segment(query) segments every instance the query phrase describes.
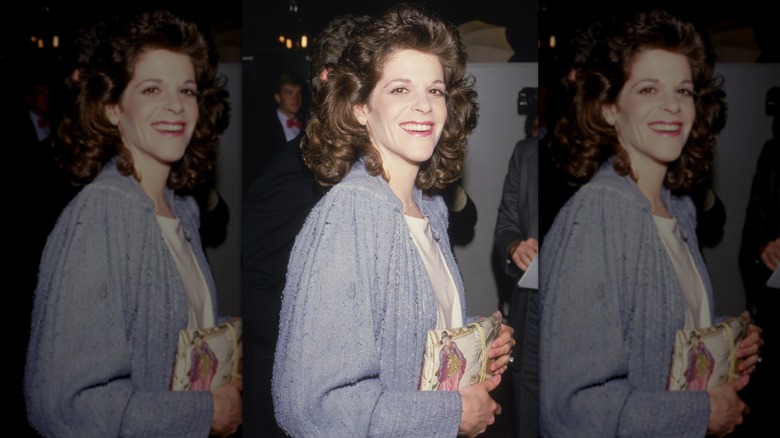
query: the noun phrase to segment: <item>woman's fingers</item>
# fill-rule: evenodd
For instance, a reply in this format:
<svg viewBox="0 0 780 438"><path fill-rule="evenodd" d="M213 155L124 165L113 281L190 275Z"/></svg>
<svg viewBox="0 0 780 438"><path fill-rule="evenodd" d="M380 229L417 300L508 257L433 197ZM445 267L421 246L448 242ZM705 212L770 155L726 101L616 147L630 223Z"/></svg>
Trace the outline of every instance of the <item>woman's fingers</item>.
<svg viewBox="0 0 780 438"><path fill-rule="evenodd" d="M761 336L762 331L760 327L751 324L749 328L749 335L740 343L740 347L737 353L737 358L740 362L738 370L744 374L748 374L752 372L760 361L760 349L763 344L763 340Z"/></svg>

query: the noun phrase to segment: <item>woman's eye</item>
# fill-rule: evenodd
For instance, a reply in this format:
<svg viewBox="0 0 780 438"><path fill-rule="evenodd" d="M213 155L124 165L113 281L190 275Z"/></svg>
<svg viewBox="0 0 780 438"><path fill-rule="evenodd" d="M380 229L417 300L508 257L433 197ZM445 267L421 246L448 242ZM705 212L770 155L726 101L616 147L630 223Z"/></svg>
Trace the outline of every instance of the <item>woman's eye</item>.
<svg viewBox="0 0 780 438"><path fill-rule="evenodd" d="M145 94L157 94L160 92L159 88L155 87L148 87L144 89L143 89L142 93Z"/></svg>
<svg viewBox="0 0 780 438"><path fill-rule="evenodd" d="M652 94L656 92L655 88L651 87L646 87L639 90L640 95L641 94Z"/></svg>
<svg viewBox="0 0 780 438"><path fill-rule="evenodd" d="M694 95L694 91L686 88L678 90L678 93L684 95L684 96L693 97Z"/></svg>
<svg viewBox="0 0 780 438"><path fill-rule="evenodd" d="M392 89L391 93L394 94L403 94L407 92L406 88L402 87L399 87Z"/></svg>
<svg viewBox="0 0 780 438"><path fill-rule="evenodd" d="M438 89L439 88L435 88L428 91L430 92L428 93L433 94L439 96L444 96L444 90Z"/></svg>
<svg viewBox="0 0 780 438"><path fill-rule="evenodd" d="M198 90L187 88L181 90L181 93L190 96L197 96L198 92L196 91Z"/></svg>

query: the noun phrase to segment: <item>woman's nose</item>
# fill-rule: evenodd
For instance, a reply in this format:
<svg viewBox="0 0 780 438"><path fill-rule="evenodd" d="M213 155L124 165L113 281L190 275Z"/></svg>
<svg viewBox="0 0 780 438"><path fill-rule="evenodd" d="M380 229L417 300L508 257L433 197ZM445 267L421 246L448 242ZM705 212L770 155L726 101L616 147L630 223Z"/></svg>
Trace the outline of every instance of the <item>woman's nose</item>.
<svg viewBox="0 0 780 438"><path fill-rule="evenodd" d="M432 106L430 101L430 97L426 94L423 94L417 98L414 104L414 108L415 110L424 114L431 112Z"/></svg>
<svg viewBox="0 0 780 438"><path fill-rule="evenodd" d="M179 113L183 111L182 96L178 93L170 93L167 99L166 108L172 112Z"/></svg>
<svg viewBox="0 0 780 438"><path fill-rule="evenodd" d="M664 97L663 108L664 110L669 112L675 114L679 112L681 108L680 101L679 103L680 96L676 93L666 93Z"/></svg>

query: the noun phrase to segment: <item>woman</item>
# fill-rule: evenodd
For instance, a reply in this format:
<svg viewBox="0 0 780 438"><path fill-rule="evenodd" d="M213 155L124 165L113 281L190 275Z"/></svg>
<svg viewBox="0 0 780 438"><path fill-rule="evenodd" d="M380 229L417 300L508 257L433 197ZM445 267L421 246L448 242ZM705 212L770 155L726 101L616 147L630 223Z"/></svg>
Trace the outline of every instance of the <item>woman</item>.
<svg viewBox="0 0 780 438"><path fill-rule="evenodd" d="M217 318L215 288L198 235L198 209L194 199L173 193L190 188L214 174L218 138L228 123L227 93L216 73L216 51L195 25L165 12L142 15L102 36L80 81L80 91L73 112L59 129L63 144L71 153L63 158L67 169L86 185L63 212L50 236L41 261L25 375L25 391L30 422L45 436L189 436L226 435L236 430L241 421L240 385L227 385L212 391L175 392L169 391L179 330L212 326Z"/></svg>
<svg viewBox="0 0 780 438"><path fill-rule="evenodd" d="M579 77L570 115L559 123L555 134L569 155L563 167L572 178L584 184L560 212L545 240L540 257L542 306L540 350L540 410L542 435L559 437L654 436L685 436L724 435L740 422L745 407L736 394L748 381L747 374L754 368L760 343L759 330L754 326L739 350L741 379L704 391L671 392L666 390L676 330L711 326L714 322L711 284L695 236L695 209L689 198L671 194L699 183L711 169L715 139L725 122L724 94L713 74L712 58L693 26L662 12L640 14L611 27L598 38Z"/></svg>
<svg viewBox="0 0 780 438"><path fill-rule="evenodd" d="M463 285L447 239L447 208L440 196L425 195L458 179L465 157L465 141L477 122L476 95L465 75L465 51L455 29L417 7L401 4L357 31L319 96L314 115L306 129L303 158L321 184L334 186L312 211L299 235L291 255L280 320L280 331L274 367L273 389L277 421L292 436L434 436L477 435L493 422L500 409L487 393L499 383L500 375L460 391L417 391L428 329L461 326L465 321ZM504 327L501 336L493 343L489 356L495 359L491 369L498 375L506 369L512 344L511 329Z"/></svg>

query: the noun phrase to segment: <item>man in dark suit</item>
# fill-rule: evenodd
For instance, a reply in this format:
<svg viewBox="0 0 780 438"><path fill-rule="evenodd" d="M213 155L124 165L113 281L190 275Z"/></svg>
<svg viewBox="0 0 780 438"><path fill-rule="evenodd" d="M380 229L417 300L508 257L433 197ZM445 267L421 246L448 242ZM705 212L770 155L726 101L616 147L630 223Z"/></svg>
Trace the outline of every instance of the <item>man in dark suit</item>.
<svg viewBox="0 0 780 438"><path fill-rule="evenodd" d="M536 257L539 247L538 171L539 155L537 138L530 136L517 143L511 158L504 184L495 233L495 244L506 273L515 284L510 303L509 323L514 329L518 343L511 367L514 386L517 427L518 436L538 437L538 375L539 301L538 289L520 288L516 283Z"/></svg>
<svg viewBox="0 0 780 438"><path fill-rule="evenodd" d="M247 164L244 170L247 174L244 179L248 188L262 173L276 154L290 141L295 139L303 130L303 121L299 114L301 110L303 100L302 95L305 83L303 77L291 72L285 72L280 75L275 83L274 98L277 104L277 108L260 119L260 125L265 136L264 143L254 150L248 151Z"/></svg>

